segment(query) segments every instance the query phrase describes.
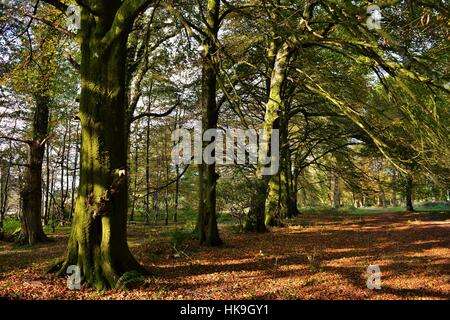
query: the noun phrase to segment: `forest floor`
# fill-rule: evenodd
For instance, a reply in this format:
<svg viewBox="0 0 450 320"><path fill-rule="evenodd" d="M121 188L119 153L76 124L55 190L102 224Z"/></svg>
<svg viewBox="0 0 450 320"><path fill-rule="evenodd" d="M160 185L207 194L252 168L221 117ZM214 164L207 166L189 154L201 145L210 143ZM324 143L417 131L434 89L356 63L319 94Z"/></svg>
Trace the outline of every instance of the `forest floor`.
<svg viewBox="0 0 450 320"><path fill-rule="evenodd" d="M285 227L275 228L270 233L262 234L241 233L235 228L224 224L220 225L221 235L225 243L221 248L205 248L190 238L185 224L181 223L164 226L147 226L138 223L129 225L129 241L132 252L151 273L142 287L133 290L98 292L92 289L68 290L66 280L45 273L50 264L63 255L67 239L67 228L59 230L52 237L55 242L29 247L18 247L8 242L0 242L0 297L10 299L450 299L450 212L391 213L387 212L371 214L305 214L289 221ZM369 290L366 285L368 265L378 265L381 270L381 290Z"/></svg>

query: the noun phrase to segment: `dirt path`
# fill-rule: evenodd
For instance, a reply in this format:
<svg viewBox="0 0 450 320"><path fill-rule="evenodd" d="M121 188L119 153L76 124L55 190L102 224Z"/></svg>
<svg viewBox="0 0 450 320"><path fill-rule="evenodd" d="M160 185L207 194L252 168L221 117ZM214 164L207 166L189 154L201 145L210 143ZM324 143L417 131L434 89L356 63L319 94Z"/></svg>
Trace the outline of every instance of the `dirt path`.
<svg viewBox="0 0 450 320"><path fill-rule="evenodd" d="M66 236L57 236L54 243L41 245L31 249L27 248L13 249L11 244L0 243L0 297L34 299L450 299L450 218L448 214L424 213L413 214L393 213L384 213L364 217L354 216L314 216L302 217L290 222L290 226L275 229L269 234L241 234L222 229L222 236L227 243L220 249L199 247L194 240L185 241L176 252L165 238L143 242L149 230L138 226L131 226L130 242L134 254L152 273L142 288L123 292L112 291L105 293L98 293L90 289L71 291L66 288L65 279L60 279L44 273L50 262L64 253ZM381 270L381 290L369 290L366 286L368 265L378 265Z"/></svg>

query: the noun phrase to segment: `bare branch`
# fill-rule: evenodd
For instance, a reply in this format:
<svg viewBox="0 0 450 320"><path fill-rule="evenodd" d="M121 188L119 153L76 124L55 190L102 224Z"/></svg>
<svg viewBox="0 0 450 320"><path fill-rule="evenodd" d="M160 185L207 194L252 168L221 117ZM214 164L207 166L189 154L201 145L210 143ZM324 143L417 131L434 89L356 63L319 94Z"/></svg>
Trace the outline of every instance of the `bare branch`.
<svg viewBox="0 0 450 320"><path fill-rule="evenodd" d="M181 101L177 101L177 103L167 111L163 113L155 113L149 112L143 113L131 118L131 119L130 123L134 122L142 118L147 117L154 117L156 118L165 117L169 115L179 106L180 102Z"/></svg>
<svg viewBox="0 0 450 320"><path fill-rule="evenodd" d="M30 140L26 140L12 137L4 136L0 136L0 140L6 140L16 142L24 143L29 145L33 142Z"/></svg>

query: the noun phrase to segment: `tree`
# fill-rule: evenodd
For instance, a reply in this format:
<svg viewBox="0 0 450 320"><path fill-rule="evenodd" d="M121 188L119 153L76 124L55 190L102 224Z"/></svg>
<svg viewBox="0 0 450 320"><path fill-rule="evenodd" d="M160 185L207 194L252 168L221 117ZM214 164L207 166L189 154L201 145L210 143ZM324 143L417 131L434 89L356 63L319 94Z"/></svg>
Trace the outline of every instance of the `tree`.
<svg viewBox="0 0 450 320"><path fill-rule="evenodd" d="M68 266L77 264L80 268L81 276L86 283L99 289L114 288L121 277L128 272L134 271L145 272L132 255L127 244L126 228L128 201L128 173L127 169L128 147L128 128L126 113L127 100L126 93L127 41L136 17L153 2L149 0L104 1L100 0L77 1L81 8L81 28L79 32L79 38L81 45L81 62L80 66L81 88L79 115L81 126L81 145L80 180L75 207L75 213L65 261L60 265L60 274L65 273ZM64 12L68 7L60 1L46 1Z"/></svg>
<svg viewBox="0 0 450 320"><path fill-rule="evenodd" d="M17 94L25 95L31 110L31 130L27 133L28 137L21 139L14 139L26 144L28 148L24 174L24 183L20 192L22 209L21 230L19 241L32 245L38 242L43 242L48 240L43 230L41 215L42 211L42 170L45 148L50 138L49 131L49 110L53 103L53 96L56 91L60 66L57 62L62 53L58 49L62 37L46 25L32 25L31 20L25 29L28 36L28 48L18 53L19 62L7 75L5 83ZM22 31L17 35L21 41L25 41ZM8 139L13 139L9 137L2 137Z"/></svg>

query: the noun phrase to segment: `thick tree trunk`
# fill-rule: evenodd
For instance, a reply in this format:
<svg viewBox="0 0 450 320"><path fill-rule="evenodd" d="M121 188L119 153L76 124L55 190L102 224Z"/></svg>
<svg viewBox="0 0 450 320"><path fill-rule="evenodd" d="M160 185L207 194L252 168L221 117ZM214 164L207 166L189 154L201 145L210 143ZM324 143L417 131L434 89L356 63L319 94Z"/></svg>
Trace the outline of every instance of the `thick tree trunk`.
<svg viewBox="0 0 450 320"><path fill-rule="evenodd" d="M264 210L265 214L265 223L267 227L277 226L281 225L282 213L282 208L281 208L283 200L282 199L282 193L281 182L282 178L284 181L284 176L282 177L279 172L277 175L270 177L270 180L268 184L267 198L265 200L265 206Z"/></svg>
<svg viewBox="0 0 450 320"><path fill-rule="evenodd" d="M271 137L271 131L274 129L280 129L280 114L284 108L283 105L284 102L282 97L283 87L285 80L289 57L292 51L288 43L283 43L279 48L275 57L271 78L269 99L266 105L265 121L263 127L266 136L264 141L270 141ZM281 217L281 203L285 209L287 206L287 198L280 200L280 196L287 194L285 189L283 193L281 190L286 184L286 172L281 169L277 176L272 176L268 186L267 198L265 202L265 223L268 227L278 224ZM282 167L286 167L286 162L281 159L280 163ZM282 151L286 151L285 146L282 146ZM281 136L285 136L285 132L281 132ZM258 179L263 178L258 175Z"/></svg>
<svg viewBox="0 0 450 320"><path fill-rule="evenodd" d="M202 130L217 129L218 115L219 117L216 99L218 60L218 49L216 40L219 28L219 22L220 0L208 0L207 7L206 22L208 25L206 29L208 36L203 43L202 62L202 93L201 102L203 123L202 124ZM217 223L216 204L216 186L219 176L216 172L216 166L214 162L213 164L199 164L199 209L196 229L200 243L204 243L209 246L218 246L222 244L219 234ZM203 151L209 143L203 142Z"/></svg>
<svg viewBox="0 0 450 320"><path fill-rule="evenodd" d="M266 210L269 215L272 212L276 212L278 216L275 215L271 221L267 221L268 225L273 226L282 224L281 219L287 218L291 218L299 213L298 211L295 184L293 180L291 156L289 145L288 136L289 132L288 128L289 122L285 106L282 103L281 115L282 121L282 125L280 125L280 143L281 147L280 154L280 168L278 176L273 176L269 185L269 194L266 205ZM278 207L274 208L276 197L278 197L277 206ZM272 198L272 203L268 201Z"/></svg>
<svg viewBox="0 0 450 320"><path fill-rule="evenodd" d="M259 233L264 233L268 231L265 221L265 201L267 197L269 177L262 177L261 179L257 179L254 188L254 192L251 203L250 210L245 220L244 230L248 231L253 231Z"/></svg>
<svg viewBox="0 0 450 320"><path fill-rule="evenodd" d="M127 243L126 225L128 202L127 153L128 127L126 113L126 48L128 32L117 27L113 34L109 27L117 9L121 2L110 5L99 21L86 9L82 9L82 17L81 48L82 58L80 71L82 80L79 117L81 124L81 167L79 187L76 202L74 219L66 256L59 273L64 275L68 266L77 265L80 269L82 280L98 289L113 288L124 274L131 271L146 272L132 256Z"/></svg>
<svg viewBox="0 0 450 320"><path fill-rule="evenodd" d="M31 245L40 242L48 241L48 239L44 232L41 218L42 204L42 168L44 156L46 140L48 132L49 105L50 101L49 97L35 95L35 102L36 104L33 119L33 140L29 142L27 166L25 172L25 180L24 185L21 191L22 211L21 229L20 242L25 242Z"/></svg>

